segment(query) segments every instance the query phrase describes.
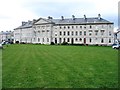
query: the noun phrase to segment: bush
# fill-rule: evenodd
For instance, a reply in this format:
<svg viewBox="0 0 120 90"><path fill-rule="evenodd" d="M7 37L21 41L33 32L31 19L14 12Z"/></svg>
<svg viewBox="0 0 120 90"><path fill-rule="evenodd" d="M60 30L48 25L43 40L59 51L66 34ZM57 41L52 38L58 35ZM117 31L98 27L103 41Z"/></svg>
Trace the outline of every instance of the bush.
<svg viewBox="0 0 120 90"><path fill-rule="evenodd" d="M21 42L20 44L27 44L25 42Z"/></svg>
<svg viewBox="0 0 120 90"><path fill-rule="evenodd" d="M60 45L68 45L68 43L66 42L64 42Z"/></svg>
<svg viewBox="0 0 120 90"><path fill-rule="evenodd" d="M54 45L54 42L51 42L51 45Z"/></svg>
<svg viewBox="0 0 120 90"><path fill-rule="evenodd" d="M19 41L14 42L17 44L19 44Z"/></svg>

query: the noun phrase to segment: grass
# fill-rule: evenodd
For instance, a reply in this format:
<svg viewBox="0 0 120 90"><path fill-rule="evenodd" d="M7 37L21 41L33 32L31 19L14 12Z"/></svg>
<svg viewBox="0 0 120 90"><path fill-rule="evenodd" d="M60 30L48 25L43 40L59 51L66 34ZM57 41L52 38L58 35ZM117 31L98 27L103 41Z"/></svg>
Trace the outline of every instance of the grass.
<svg viewBox="0 0 120 90"><path fill-rule="evenodd" d="M3 59L2 63L3 67L2 87L5 88L117 88L118 86L118 58L118 51L113 49L110 47L87 46L60 46L40 45L10 45L4 49L3 52Z"/></svg>
<svg viewBox="0 0 120 90"><path fill-rule="evenodd" d="M2 89L2 50L0 48L0 89Z"/></svg>

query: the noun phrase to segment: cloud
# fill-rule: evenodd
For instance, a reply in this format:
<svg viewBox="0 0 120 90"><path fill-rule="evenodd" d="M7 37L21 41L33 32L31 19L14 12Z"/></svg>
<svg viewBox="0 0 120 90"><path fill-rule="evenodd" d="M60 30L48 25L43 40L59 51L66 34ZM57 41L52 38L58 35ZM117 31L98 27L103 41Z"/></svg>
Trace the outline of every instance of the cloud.
<svg viewBox="0 0 120 90"><path fill-rule="evenodd" d="M0 12L1 10L0 17L0 31L5 30L11 30L21 25L21 22L24 21L35 19L39 19L37 18L42 17L48 18L46 17L51 16L54 18L59 18L63 15L65 18L69 18L73 15L75 15L77 17L83 17L83 16L85 13L87 17L97 17L97 16L99 12L102 16L104 18L111 21L115 22L115 26L117 26L117 19L118 5L118 1L120 0L103 0L105 1L97 0L2 0L0 4Z"/></svg>

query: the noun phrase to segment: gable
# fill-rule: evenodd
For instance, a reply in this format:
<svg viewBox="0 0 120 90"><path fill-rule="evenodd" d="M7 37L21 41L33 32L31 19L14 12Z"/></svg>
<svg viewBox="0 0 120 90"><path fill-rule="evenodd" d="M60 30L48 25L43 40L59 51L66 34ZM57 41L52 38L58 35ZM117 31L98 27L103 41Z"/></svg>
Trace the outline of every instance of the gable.
<svg viewBox="0 0 120 90"><path fill-rule="evenodd" d="M52 21L45 19L41 18L37 20L34 24L42 24L53 23Z"/></svg>

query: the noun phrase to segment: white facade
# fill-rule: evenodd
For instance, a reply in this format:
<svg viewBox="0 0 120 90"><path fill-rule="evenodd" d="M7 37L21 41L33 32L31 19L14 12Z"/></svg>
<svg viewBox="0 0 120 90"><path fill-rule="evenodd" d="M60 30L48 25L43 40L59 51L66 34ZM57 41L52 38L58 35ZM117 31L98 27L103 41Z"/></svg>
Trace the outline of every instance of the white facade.
<svg viewBox="0 0 120 90"><path fill-rule="evenodd" d="M0 34L0 42L6 41L11 42L13 42L14 37L13 36L13 32L11 31L5 31L7 32L3 31L5 32L1 31Z"/></svg>
<svg viewBox="0 0 120 90"><path fill-rule="evenodd" d="M37 20L33 20L32 22L28 24L28 22L27 22L21 26L15 29L14 30L14 42L19 41L19 42L30 43L51 44L49 43L53 42L56 44L60 44L64 42L66 42L70 44L86 44L97 45L95 44L102 45L112 45L114 42L114 35L113 30L114 26L113 23L101 18L99 14L99 16L95 18L86 18L86 16L83 17L85 18L77 18L73 17L70 19L64 19L63 15L62 18L63 19L53 19L49 17L49 19L45 19L41 18Z"/></svg>

